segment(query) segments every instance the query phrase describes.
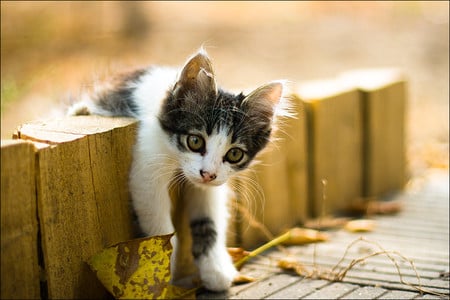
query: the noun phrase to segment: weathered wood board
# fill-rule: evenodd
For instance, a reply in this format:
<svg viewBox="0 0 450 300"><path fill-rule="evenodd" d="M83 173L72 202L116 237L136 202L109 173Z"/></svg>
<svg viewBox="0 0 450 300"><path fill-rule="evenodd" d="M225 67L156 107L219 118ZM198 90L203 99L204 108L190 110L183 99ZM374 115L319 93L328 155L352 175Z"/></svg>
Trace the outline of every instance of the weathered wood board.
<svg viewBox="0 0 450 300"><path fill-rule="evenodd" d="M1 141L1 147L1 271L1 299L27 299L40 297L38 250L38 234L36 200L35 171L35 149L31 143L20 141Z"/></svg>
<svg viewBox="0 0 450 300"><path fill-rule="evenodd" d="M350 71L341 74L340 79L358 88L360 92L363 118L363 197L381 197L401 190L407 181L406 166L406 126L405 119L407 90L406 81L398 69L367 69Z"/></svg>
<svg viewBox="0 0 450 300"><path fill-rule="evenodd" d="M331 214L344 210L349 206L360 200L361 195L362 145L362 124L360 99L358 90L350 87L338 80L329 80L305 82L297 88L297 96L305 104L307 113L308 149L308 168L310 216L315 217Z"/></svg>
<svg viewBox="0 0 450 300"><path fill-rule="evenodd" d="M29 123L18 129L18 137L43 143L37 154L37 184L38 208L48 292L49 298L86 298L101 297L105 291L90 270L86 262L92 255L112 244L132 238L132 223L128 195L128 171L131 161L131 151L135 135L136 123L131 119L90 117L74 117L46 122Z"/></svg>
<svg viewBox="0 0 450 300"><path fill-rule="evenodd" d="M238 204L247 208L249 214L266 227L271 234L277 235L297 224L302 222L307 218L308 208L307 155L306 122L304 104L292 95L292 110L295 114L295 118L283 118L279 127L275 132L272 144L255 159L260 161L251 168L237 185L238 199ZM250 225L247 216L240 213L236 225L239 239L238 244L248 248L252 248L268 240L268 236L260 229Z"/></svg>

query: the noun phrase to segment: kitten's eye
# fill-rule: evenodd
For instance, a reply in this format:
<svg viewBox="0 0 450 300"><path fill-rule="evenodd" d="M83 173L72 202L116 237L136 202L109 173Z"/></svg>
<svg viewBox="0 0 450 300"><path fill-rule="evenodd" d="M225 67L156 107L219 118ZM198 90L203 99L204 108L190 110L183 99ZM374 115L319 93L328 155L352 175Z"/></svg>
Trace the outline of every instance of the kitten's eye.
<svg viewBox="0 0 450 300"><path fill-rule="evenodd" d="M226 153L225 158L227 161L234 164L235 163L239 163L237 162L241 161L244 156L244 151L238 148L232 148Z"/></svg>
<svg viewBox="0 0 450 300"><path fill-rule="evenodd" d="M187 138L187 145L191 151L196 152L201 152L204 150L205 144L204 140L202 137L195 135L188 135Z"/></svg>

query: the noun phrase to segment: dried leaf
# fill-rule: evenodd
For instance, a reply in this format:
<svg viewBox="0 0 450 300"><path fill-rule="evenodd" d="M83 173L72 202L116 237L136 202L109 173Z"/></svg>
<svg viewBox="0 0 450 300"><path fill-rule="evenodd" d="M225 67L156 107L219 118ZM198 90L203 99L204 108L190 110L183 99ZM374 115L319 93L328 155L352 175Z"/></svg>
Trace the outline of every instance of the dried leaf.
<svg viewBox="0 0 450 300"><path fill-rule="evenodd" d="M277 264L280 268L284 270L293 271L299 275L302 276L310 276L310 272L298 261L294 258L290 257L286 257L284 258L279 260Z"/></svg>
<svg viewBox="0 0 450 300"><path fill-rule="evenodd" d="M378 215L376 214L385 215L389 215L397 213L402 209L402 200L381 201L374 198L366 198L354 203L349 207L348 206L348 211L353 214Z"/></svg>
<svg viewBox="0 0 450 300"><path fill-rule="evenodd" d="M172 252L172 247L170 243L171 234L127 241L107 248L92 257L88 263L99 279L108 291L116 298L139 299L159 299L195 297L195 292L176 287L169 284L170 276L170 256Z"/></svg>
<svg viewBox="0 0 450 300"><path fill-rule="evenodd" d="M320 242L328 240L328 236L321 232L315 230L302 228L292 228L283 234L271 240L265 244L250 252L245 255L237 260L234 264L236 268L240 269L244 263L245 263L250 259L257 256L267 250L274 246L277 246L281 244L296 245L304 244L309 243Z"/></svg>
<svg viewBox="0 0 450 300"><path fill-rule="evenodd" d="M357 220L349 221L344 228L349 231L352 232L368 232L373 231L376 225L375 221L366 219L361 219Z"/></svg>
<svg viewBox="0 0 450 300"><path fill-rule="evenodd" d="M249 255L250 253L242 248L234 247L228 247L228 252L232 259L233 263L235 263L240 260Z"/></svg>
<svg viewBox="0 0 450 300"><path fill-rule="evenodd" d="M239 273L233 280L233 283L236 284L243 284L252 282L256 281L256 278Z"/></svg>
<svg viewBox="0 0 450 300"><path fill-rule="evenodd" d="M289 230L289 237L283 243L283 244L294 245L300 245L310 243L326 241L328 240L328 235L322 232L316 230L296 227Z"/></svg>
<svg viewBox="0 0 450 300"><path fill-rule="evenodd" d="M400 212L402 208L402 203L399 199L394 201L381 201L369 202L367 210L367 214L370 215L376 214L387 215L394 214Z"/></svg>

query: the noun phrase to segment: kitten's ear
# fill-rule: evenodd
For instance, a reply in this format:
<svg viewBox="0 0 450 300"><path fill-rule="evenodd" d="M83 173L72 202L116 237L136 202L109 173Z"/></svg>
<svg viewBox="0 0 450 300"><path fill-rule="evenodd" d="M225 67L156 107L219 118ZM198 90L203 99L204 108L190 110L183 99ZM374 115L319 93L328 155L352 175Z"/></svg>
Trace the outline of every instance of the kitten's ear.
<svg viewBox="0 0 450 300"><path fill-rule="evenodd" d="M201 51L191 58L186 64L183 68L176 84L174 88L174 94L180 95L189 91L193 91L202 93L209 96L212 92L215 96L217 93L217 88L214 74L211 62L208 57L205 51L201 49Z"/></svg>
<svg viewBox="0 0 450 300"><path fill-rule="evenodd" d="M280 81L275 81L264 85L258 88L252 92L243 100L242 104L249 107L250 111L255 110L262 114L268 118L272 118L275 113L277 108L282 100L284 84Z"/></svg>

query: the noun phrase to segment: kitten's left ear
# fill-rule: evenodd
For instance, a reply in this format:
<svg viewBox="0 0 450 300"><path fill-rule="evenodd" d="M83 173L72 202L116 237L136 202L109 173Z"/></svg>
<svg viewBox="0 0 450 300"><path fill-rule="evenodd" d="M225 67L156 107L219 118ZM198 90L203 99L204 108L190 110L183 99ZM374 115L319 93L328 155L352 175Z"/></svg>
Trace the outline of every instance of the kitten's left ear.
<svg viewBox="0 0 450 300"><path fill-rule="evenodd" d="M249 107L251 112L252 110L256 110L261 113L268 118L271 118L275 115L277 108L282 100L283 96L283 91L284 85L282 81L275 81L264 85L258 88L252 92L243 100L242 104Z"/></svg>
<svg viewBox="0 0 450 300"><path fill-rule="evenodd" d="M174 88L174 94L180 95L189 91L193 91L203 93L207 95L213 93L215 96L217 93L217 88L214 74L211 62L208 57L205 51L202 49L186 63L182 70L179 78Z"/></svg>

